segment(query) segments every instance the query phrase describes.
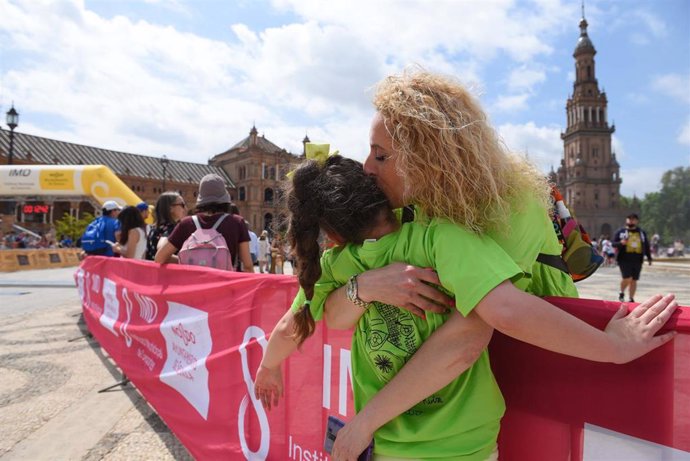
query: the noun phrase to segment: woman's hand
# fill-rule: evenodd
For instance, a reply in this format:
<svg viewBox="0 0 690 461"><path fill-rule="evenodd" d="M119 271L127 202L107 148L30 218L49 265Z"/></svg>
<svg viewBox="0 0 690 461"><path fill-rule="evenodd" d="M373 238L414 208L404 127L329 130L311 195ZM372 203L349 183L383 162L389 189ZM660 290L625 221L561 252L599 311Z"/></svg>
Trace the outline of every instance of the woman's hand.
<svg viewBox="0 0 690 461"><path fill-rule="evenodd" d="M364 423L366 419L356 416L338 431L331 454L332 461L357 461L358 456L366 449L373 439L373 432L368 429Z"/></svg>
<svg viewBox="0 0 690 461"><path fill-rule="evenodd" d="M277 406L281 397L283 396L283 385L281 367L277 366L273 368L269 368L261 364L258 369L254 386L255 395L256 399L260 400L266 409L270 410L272 405Z"/></svg>
<svg viewBox="0 0 690 461"><path fill-rule="evenodd" d="M667 322L677 307L674 294L667 294L666 296L656 295L635 307L630 313L626 314L627 310L626 305L621 305L621 307L608 324L605 330L615 345L618 351L616 363L627 363L670 341L677 334L672 331L658 336L654 336Z"/></svg>
<svg viewBox="0 0 690 461"><path fill-rule="evenodd" d="M377 301L403 308L420 317L424 318L424 310L438 313L446 313L448 309L456 307L453 299L428 284L441 285L437 273L431 268L421 268L403 263L396 262L381 268L367 271L357 276L359 297L366 302Z"/></svg>

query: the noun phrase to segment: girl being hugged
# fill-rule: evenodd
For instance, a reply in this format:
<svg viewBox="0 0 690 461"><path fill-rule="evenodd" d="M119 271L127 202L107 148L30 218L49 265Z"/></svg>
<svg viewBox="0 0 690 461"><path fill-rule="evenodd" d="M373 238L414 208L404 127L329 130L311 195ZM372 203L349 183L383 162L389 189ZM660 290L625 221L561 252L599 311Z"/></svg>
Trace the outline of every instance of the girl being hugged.
<svg viewBox="0 0 690 461"><path fill-rule="evenodd" d="M468 336L480 337L484 347L464 372L442 389L378 429L375 434L375 453L380 456L473 460L482 461L495 458L500 421L505 409L504 402L491 370L486 346L491 336L491 328L471 311L486 293L504 281L521 278L522 272L494 241L439 219L400 224L388 201L372 177L365 174L360 163L340 156L331 156L323 163L308 161L295 171L287 197L289 216L288 241L296 255L300 290L291 308L278 323L270 337L265 355L258 371L255 387L256 396L268 408L278 404L283 388L280 363L314 332L315 322L331 315L324 311L325 298L332 289L345 285L356 292L356 275L370 269L384 266L394 261L404 261L424 267L436 267L446 293L455 297L458 309L449 314L427 313L424 319L401 309L379 302L361 303L353 309L338 311L338 324L342 327L345 317L354 329L351 353L355 410L359 411L403 366L426 339L450 317L459 317ZM321 230L338 245L320 255L319 237ZM454 255L458 248L468 249L461 259Z"/></svg>

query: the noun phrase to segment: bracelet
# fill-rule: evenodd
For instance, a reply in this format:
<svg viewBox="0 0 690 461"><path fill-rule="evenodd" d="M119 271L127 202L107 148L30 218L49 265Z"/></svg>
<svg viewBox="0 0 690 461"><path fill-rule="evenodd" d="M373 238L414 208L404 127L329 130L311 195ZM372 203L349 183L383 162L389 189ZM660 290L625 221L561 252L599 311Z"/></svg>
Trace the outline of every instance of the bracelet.
<svg viewBox="0 0 690 461"><path fill-rule="evenodd" d="M369 308L371 304L362 300L358 294L357 273L349 278L346 287L346 296L349 301L361 308L365 310Z"/></svg>

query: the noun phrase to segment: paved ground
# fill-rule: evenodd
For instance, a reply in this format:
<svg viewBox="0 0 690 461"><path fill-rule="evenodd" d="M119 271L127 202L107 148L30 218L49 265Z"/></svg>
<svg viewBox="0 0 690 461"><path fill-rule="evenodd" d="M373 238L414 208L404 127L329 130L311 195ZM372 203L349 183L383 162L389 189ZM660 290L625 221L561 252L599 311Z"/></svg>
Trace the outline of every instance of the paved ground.
<svg viewBox="0 0 690 461"><path fill-rule="evenodd" d="M192 459L165 425L130 385L103 393L96 392L120 380L120 373L100 348L92 341L78 338L85 333L80 320L80 303L72 279L73 268L9 273L0 273L0 401L0 460L181 460ZM690 264L658 263L645 267L639 289L638 300L658 292L675 292L683 305L690 305ZM578 284L582 298L614 299L617 295L619 275L617 268L601 268L593 277Z"/></svg>

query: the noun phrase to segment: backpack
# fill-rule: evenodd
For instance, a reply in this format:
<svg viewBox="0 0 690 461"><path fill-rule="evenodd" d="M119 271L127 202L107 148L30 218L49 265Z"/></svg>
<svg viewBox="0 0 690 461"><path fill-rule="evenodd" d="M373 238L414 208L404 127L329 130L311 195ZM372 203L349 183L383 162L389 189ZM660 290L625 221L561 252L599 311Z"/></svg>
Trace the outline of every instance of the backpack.
<svg viewBox="0 0 690 461"><path fill-rule="evenodd" d="M109 244L105 240L106 223L105 218L101 216L92 221L87 227L81 238L81 245L83 250L87 252L107 248Z"/></svg>
<svg viewBox="0 0 690 461"><path fill-rule="evenodd" d="M178 254L179 262L183 264L211 267L223 270L233 270L232 261L232 256L225 239L221 233L217 230L222 221L229 215L224 213L210 229L203 229L200 225L197 215L192 216L196 229L184 242Z"/></svg>
<svg viewBox="0 0 690 461"><path fill-rule="evenodd" d="M554 229L563 248L560 256L539 253L537 261L556 268L570 275L574 282L582 281L593 274L603 262L604 258L594 248L590 237L586 231L571 214L565 205L561 193L556 187L552 186L552 198L554 202L554 210L552 218Z"/></svg>

